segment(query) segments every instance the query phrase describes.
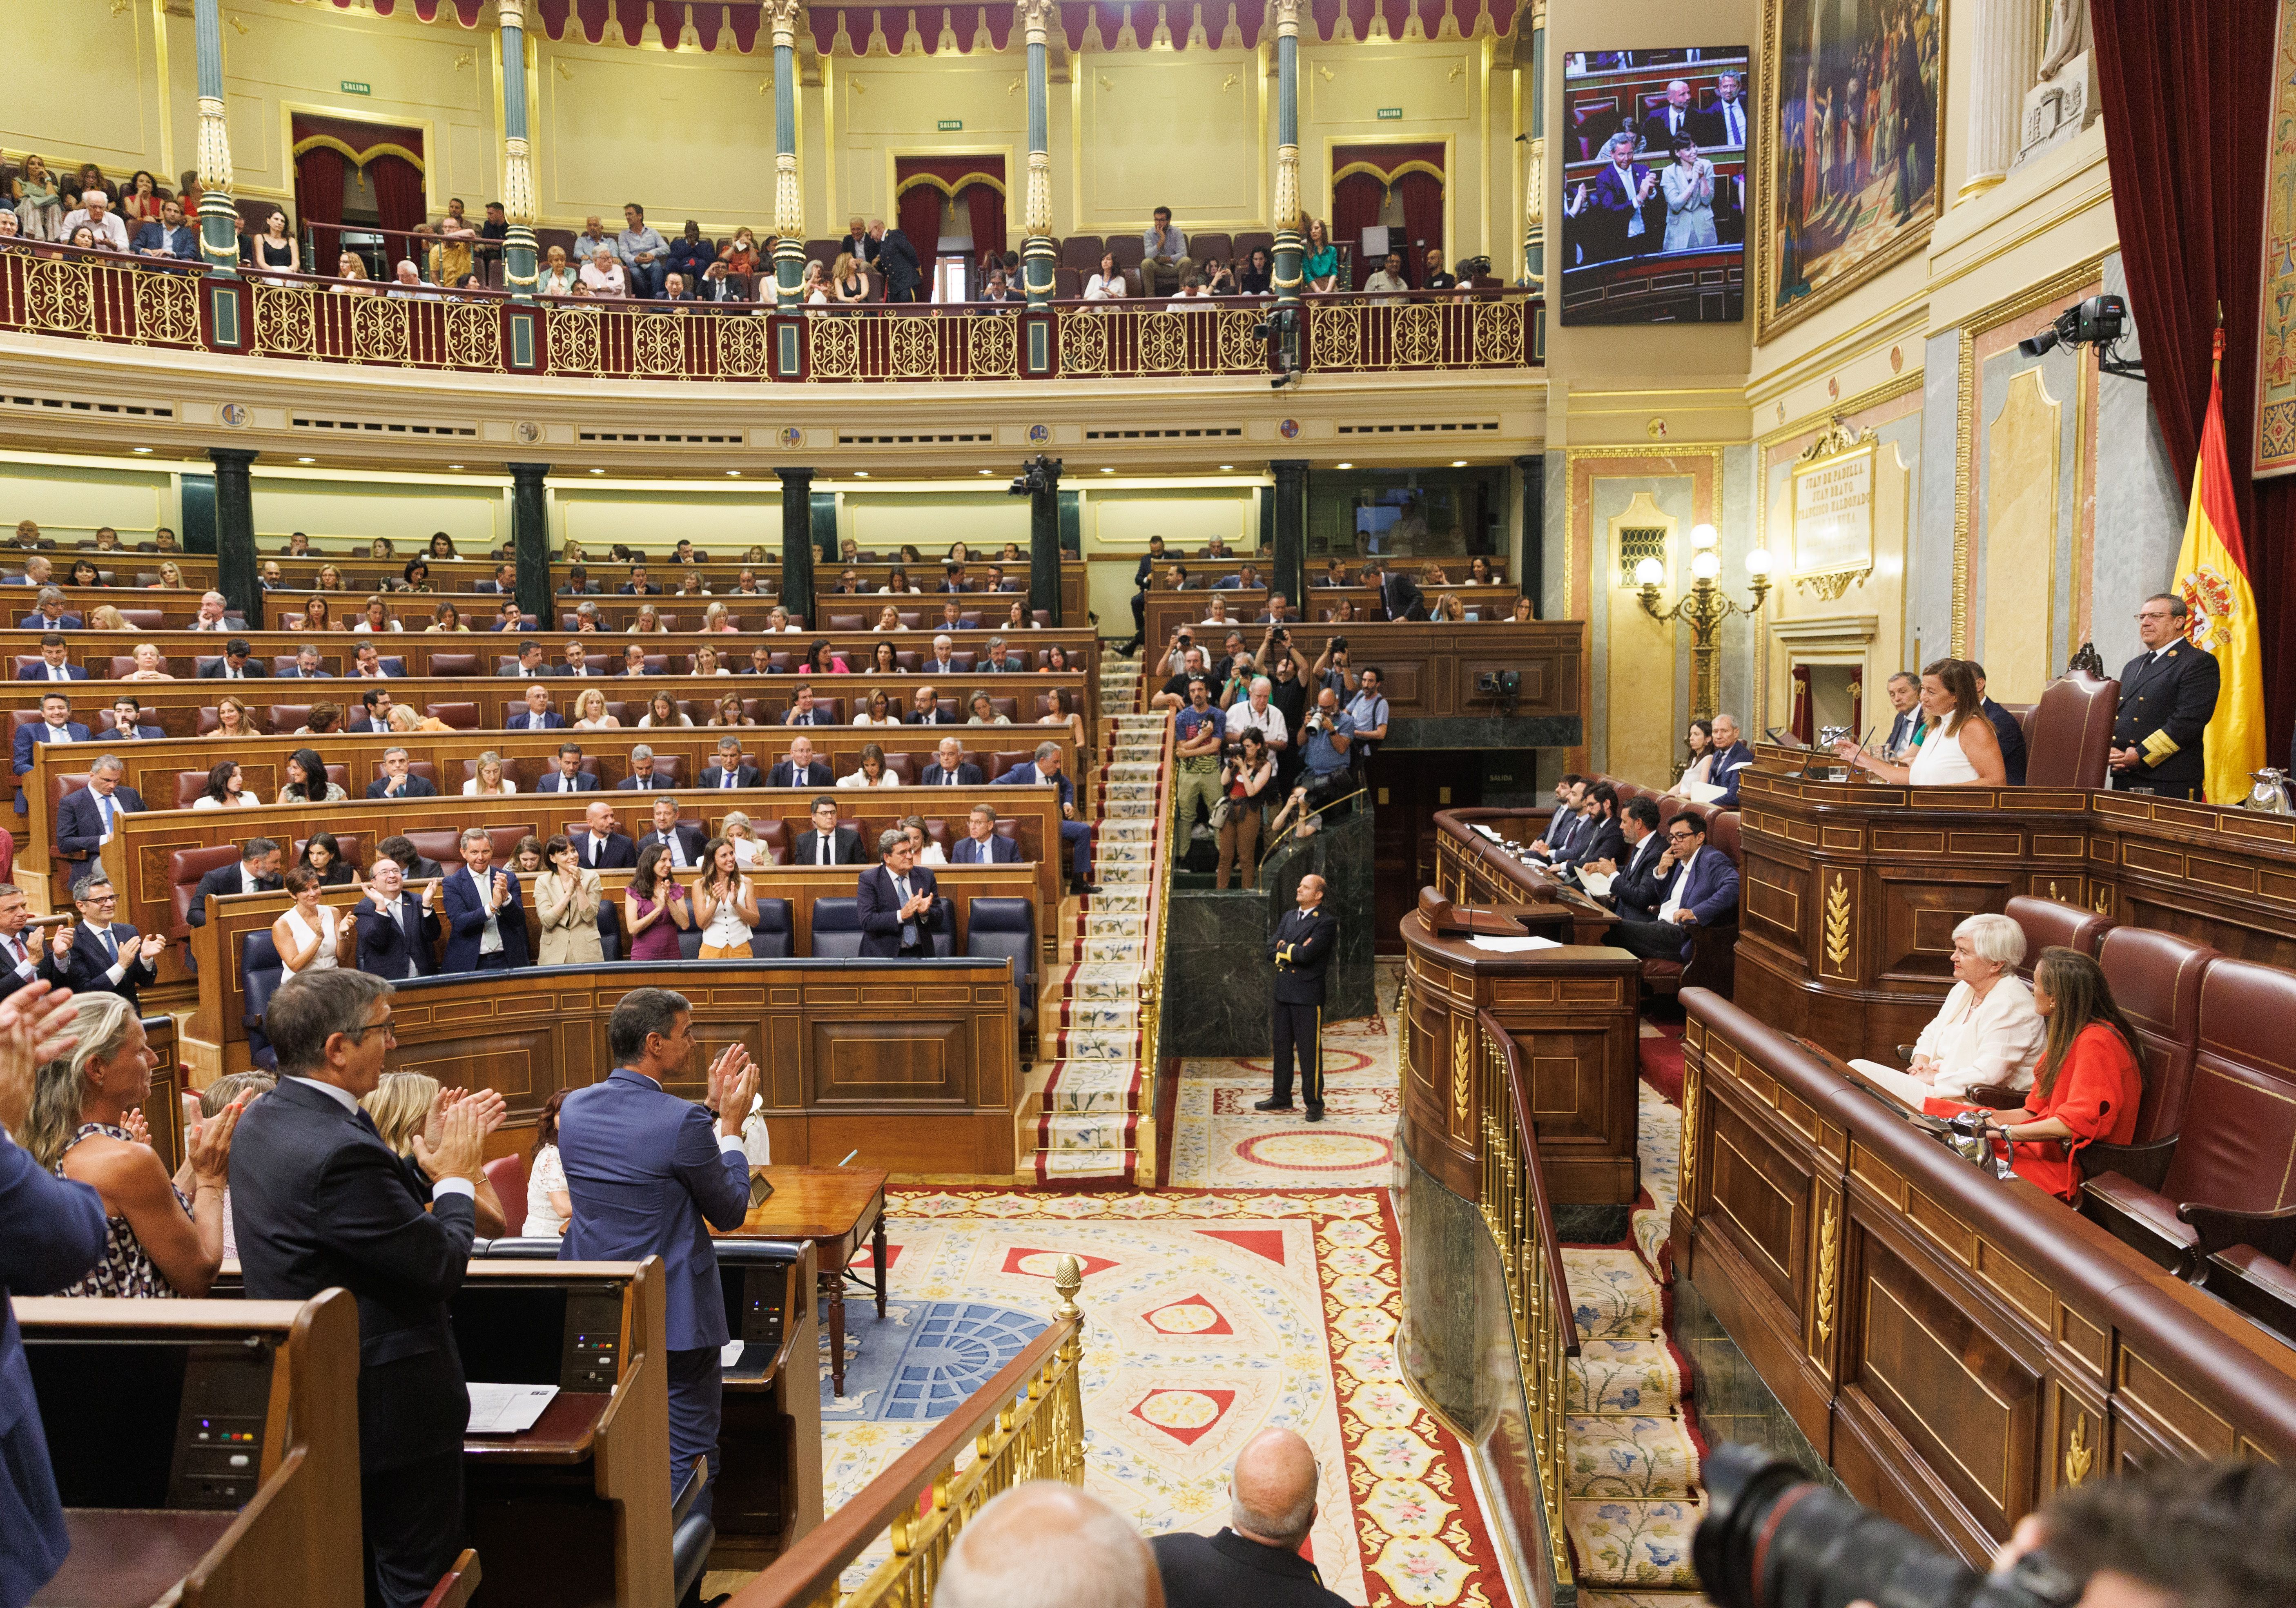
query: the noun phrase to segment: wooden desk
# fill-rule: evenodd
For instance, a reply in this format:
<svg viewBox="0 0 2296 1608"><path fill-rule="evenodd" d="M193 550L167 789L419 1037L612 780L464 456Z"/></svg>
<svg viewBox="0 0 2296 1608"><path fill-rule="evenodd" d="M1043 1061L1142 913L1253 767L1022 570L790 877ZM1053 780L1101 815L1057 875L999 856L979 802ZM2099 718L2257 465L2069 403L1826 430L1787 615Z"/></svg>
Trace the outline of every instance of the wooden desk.
<svg viewBox="0 0 2296 1608"><path fill-rule="evenodd" d="M844 1393L844 1287L849 1262L865 1235L870 1241L876 1274L873 1288L879 1318L886 1317L887 1279L884 1216L887 1170L864 1168L771 1166L762 1169L775 1191L762 1204L752 1208L736 1235L810 1242L816 1248L819 1285L829 1304L832 1387L839 1396Z"/></svg>
<svg viewBox="0 0 2296 1608"><path fill-rule="evenodd" d="M547 1464L571 1464L586 1461L593 1453L597 1431L611 1399L608 1395L562 1391L546 1406L534 1424L515 1435L465 1436L464 1456L490 1461L504 1460Z"/></svg>
<svg viewBox="0 0 2296 1608"><path fill-rule="evenodd" d="M824 1512L816 1251L810 1242L796 1242L797 1257L768 1263L729 1263L726 1253L764 1247L720 1245L720 1273L726 1290L729 1333L741 1339L748 1326L743 1298L751 1293L749 1278L760 1274L779 1316L779 1344L749 1341L738 1363L723 1369L724 1409L719 1439L720 1464L713 1480L712 1516L717 1533L709 1558L712 1569L761 1570L822 1523ZM739 1291L729 1271L741 1266Z"/></svg>
<svg viewBox="0 0 2296 1608"><path fill-rule="evenodd" d="M143 1608L172 1598L206 1555L222 1541L239 1516L234 1513L73 1508L64 1512L70 1552L56 1575L30 1600L36 1608Z"/></svg>

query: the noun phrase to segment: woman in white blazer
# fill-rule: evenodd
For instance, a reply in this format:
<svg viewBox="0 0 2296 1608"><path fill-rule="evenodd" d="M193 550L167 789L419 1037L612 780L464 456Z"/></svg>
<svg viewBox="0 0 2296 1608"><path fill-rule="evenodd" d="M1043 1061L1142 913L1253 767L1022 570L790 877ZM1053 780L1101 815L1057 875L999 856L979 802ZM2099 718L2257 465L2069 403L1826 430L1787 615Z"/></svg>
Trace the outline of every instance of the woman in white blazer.
<svg viewBox="0 0 2296 1608"><path fill-rule="evenodd" d="M1869 1062L1853 1060L1852 1064L1910 1107L1917 1110L1930 1097L1966 1103L1971 1089L1982 1083L2020 1089L2030 1087L2046 1033L2044 1022L2035 1009L2029 987L2014 973L2028 948L2022 928L2005 915L1980 914L1965 918L1954 931L1953 971L1956 980L1938 1013L1919 1035L1908 1069L1902 1072Z"/></svg>

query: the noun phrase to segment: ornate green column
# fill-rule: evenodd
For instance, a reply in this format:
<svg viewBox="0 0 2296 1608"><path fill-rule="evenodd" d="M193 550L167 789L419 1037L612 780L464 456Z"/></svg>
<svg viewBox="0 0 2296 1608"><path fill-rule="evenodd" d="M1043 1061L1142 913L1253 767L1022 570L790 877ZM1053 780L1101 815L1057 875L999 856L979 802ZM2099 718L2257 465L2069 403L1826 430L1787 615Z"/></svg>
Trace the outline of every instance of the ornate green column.
<svg viewBox="0 0 2296 1608"><path fill-rule="evenodd" d="M796 31L805 14L802 0L770 0L770 24L773 46L775 110L775 268L776 308L789 314L801 309L800 290L804 266L804 223L796 151L796 111L798 82L795 57Z"/></svg>
<svg viewBox="0 0 2296 1608"><path fill-rule="evenodd" d="M202 257L210 273L237 275L239 219L231 193L234 179L225 110L219 0L194 0L198 119L196 170L201 193L198 218Z"/></svg>
<svg viewBox="0 0 2296 1608"><path fill-rule="evenodd" d="M1275 0L1273 10L1276 30L1277 103L1277 156L1274 207L1275 241L1272 284L1277 307L1296 306L1300 298L1305 238L1300 226L1297 63L1298 36L1303 0Z"/></svg>
<svg viewBox="0 0 2296 1608"><path fill-rule="evenodd" d="M1023 285L1028 307L1038 309L1049 308L1054 291L1056 251L1052 234L1048 144L1047 42L1053 0L1023 0L1023 21L1026 32L1029 138L1028 170L1023 213Z"/></svg>
<svg viewBox="0 0 2296 1608"><path fill-rule="evenodd" d="M531 299L537 285L537 244L533 230L536 210L528 131L523 32L524 0L498 0L504 127L503 202L509 229L504 243L505 286L517 299Z"/></svg>

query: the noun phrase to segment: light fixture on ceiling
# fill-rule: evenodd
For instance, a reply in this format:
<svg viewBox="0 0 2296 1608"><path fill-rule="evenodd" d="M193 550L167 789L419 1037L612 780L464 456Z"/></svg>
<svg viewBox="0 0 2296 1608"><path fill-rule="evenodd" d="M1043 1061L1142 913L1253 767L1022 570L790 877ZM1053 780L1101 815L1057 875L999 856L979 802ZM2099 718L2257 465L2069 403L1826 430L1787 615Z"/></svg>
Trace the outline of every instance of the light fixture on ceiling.
<svg viewBox="0 0 2296 1608"><path fill-rule="evenodd" d="M136 455L151 455L154 449L149 447L138 447L132 449Z"/></svg>
<svg viewBox="0 0 2296 1608"><path fill-rule="evenodd" d="M310 464L316 463L316 458L309 456L298 456L297 463L304 464Z"/></svg>
<svg viewBox="0 0 2296 1608"><path fill-rule="evenodd" d="M1450 465L1455 468L1465 467L1468 464L1468 460L1454 460Z"/></svg>
<svg viewBox="0 0 2296 1608"><path fill-rule="evenodd" d="M1104 474L1115 473L1115 469L1111 466L1103 466L1099 472Z"/></svg>
<svg viewBox="0 0 2296 1608"><path fill-rule="evenodd" d="M982 475L989 475L994 472L991 469L983 467L978 470L977 472Z"/></svg>
<svg viewBox="0 0 2296 1608"><path fill-rule="evenodd" d="M1355 467L1352 463L1344 462L1337 464L1335 467L1340 470L1351 470Z"/></svg>
<svg viewBox="0 0 2296 1608"><path fill-rule="evenodd" d="M602 468L593 468L588 472L594 476L603 476L606 472Z"/></svg>
<svg viewBox="0 0 2296 1608"><path fill-rule="evenodd" d="M865 479L869 478L869 472L862 471L854 472L854 478Z"/></svg>
<svg viewBox="0 0 2296 1608"><path fill-rule="evenodd" d="M454 464L447 466L451 472L461 472L466 467L463 464ZM299 461L307 463L314 461L306 457Z"/></svg>
<svg viewBox="0 0 2296 1608"><path fill-rule="evenodd" d="M726 472L726 475L730 478L740 478L742 474L742 471L737 470L729 470Z"/></svg>
<svg viewBox="0 0 2296 1608"><path fill-rule="evenodd" d="M1221 472L1233 472L1235 466L1232 464L1223 464L1218 466Z"/></svg>

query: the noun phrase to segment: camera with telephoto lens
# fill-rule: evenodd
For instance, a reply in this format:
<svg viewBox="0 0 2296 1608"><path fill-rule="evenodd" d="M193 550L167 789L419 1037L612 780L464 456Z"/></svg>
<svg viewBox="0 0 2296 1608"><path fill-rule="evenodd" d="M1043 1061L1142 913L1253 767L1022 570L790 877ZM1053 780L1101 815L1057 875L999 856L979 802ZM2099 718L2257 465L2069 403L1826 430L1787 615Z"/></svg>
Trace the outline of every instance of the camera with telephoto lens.
<svg viewBox="0 0 2296 1608"><path fill-rule="evenodd" d="M1902 1527L1822 1485L1810 1482L1798 1466L1746 1446L1725 1444L1713 1447L1702 1466L1710 1504L1693 1538L1693 1561L1702 1591L1720 1608L1841 1608L1860 1599L1887 1608L2075 1608L2087 1587L2039 1549L2029 1552L2000 1576L1989 1577Z"/></svg>

